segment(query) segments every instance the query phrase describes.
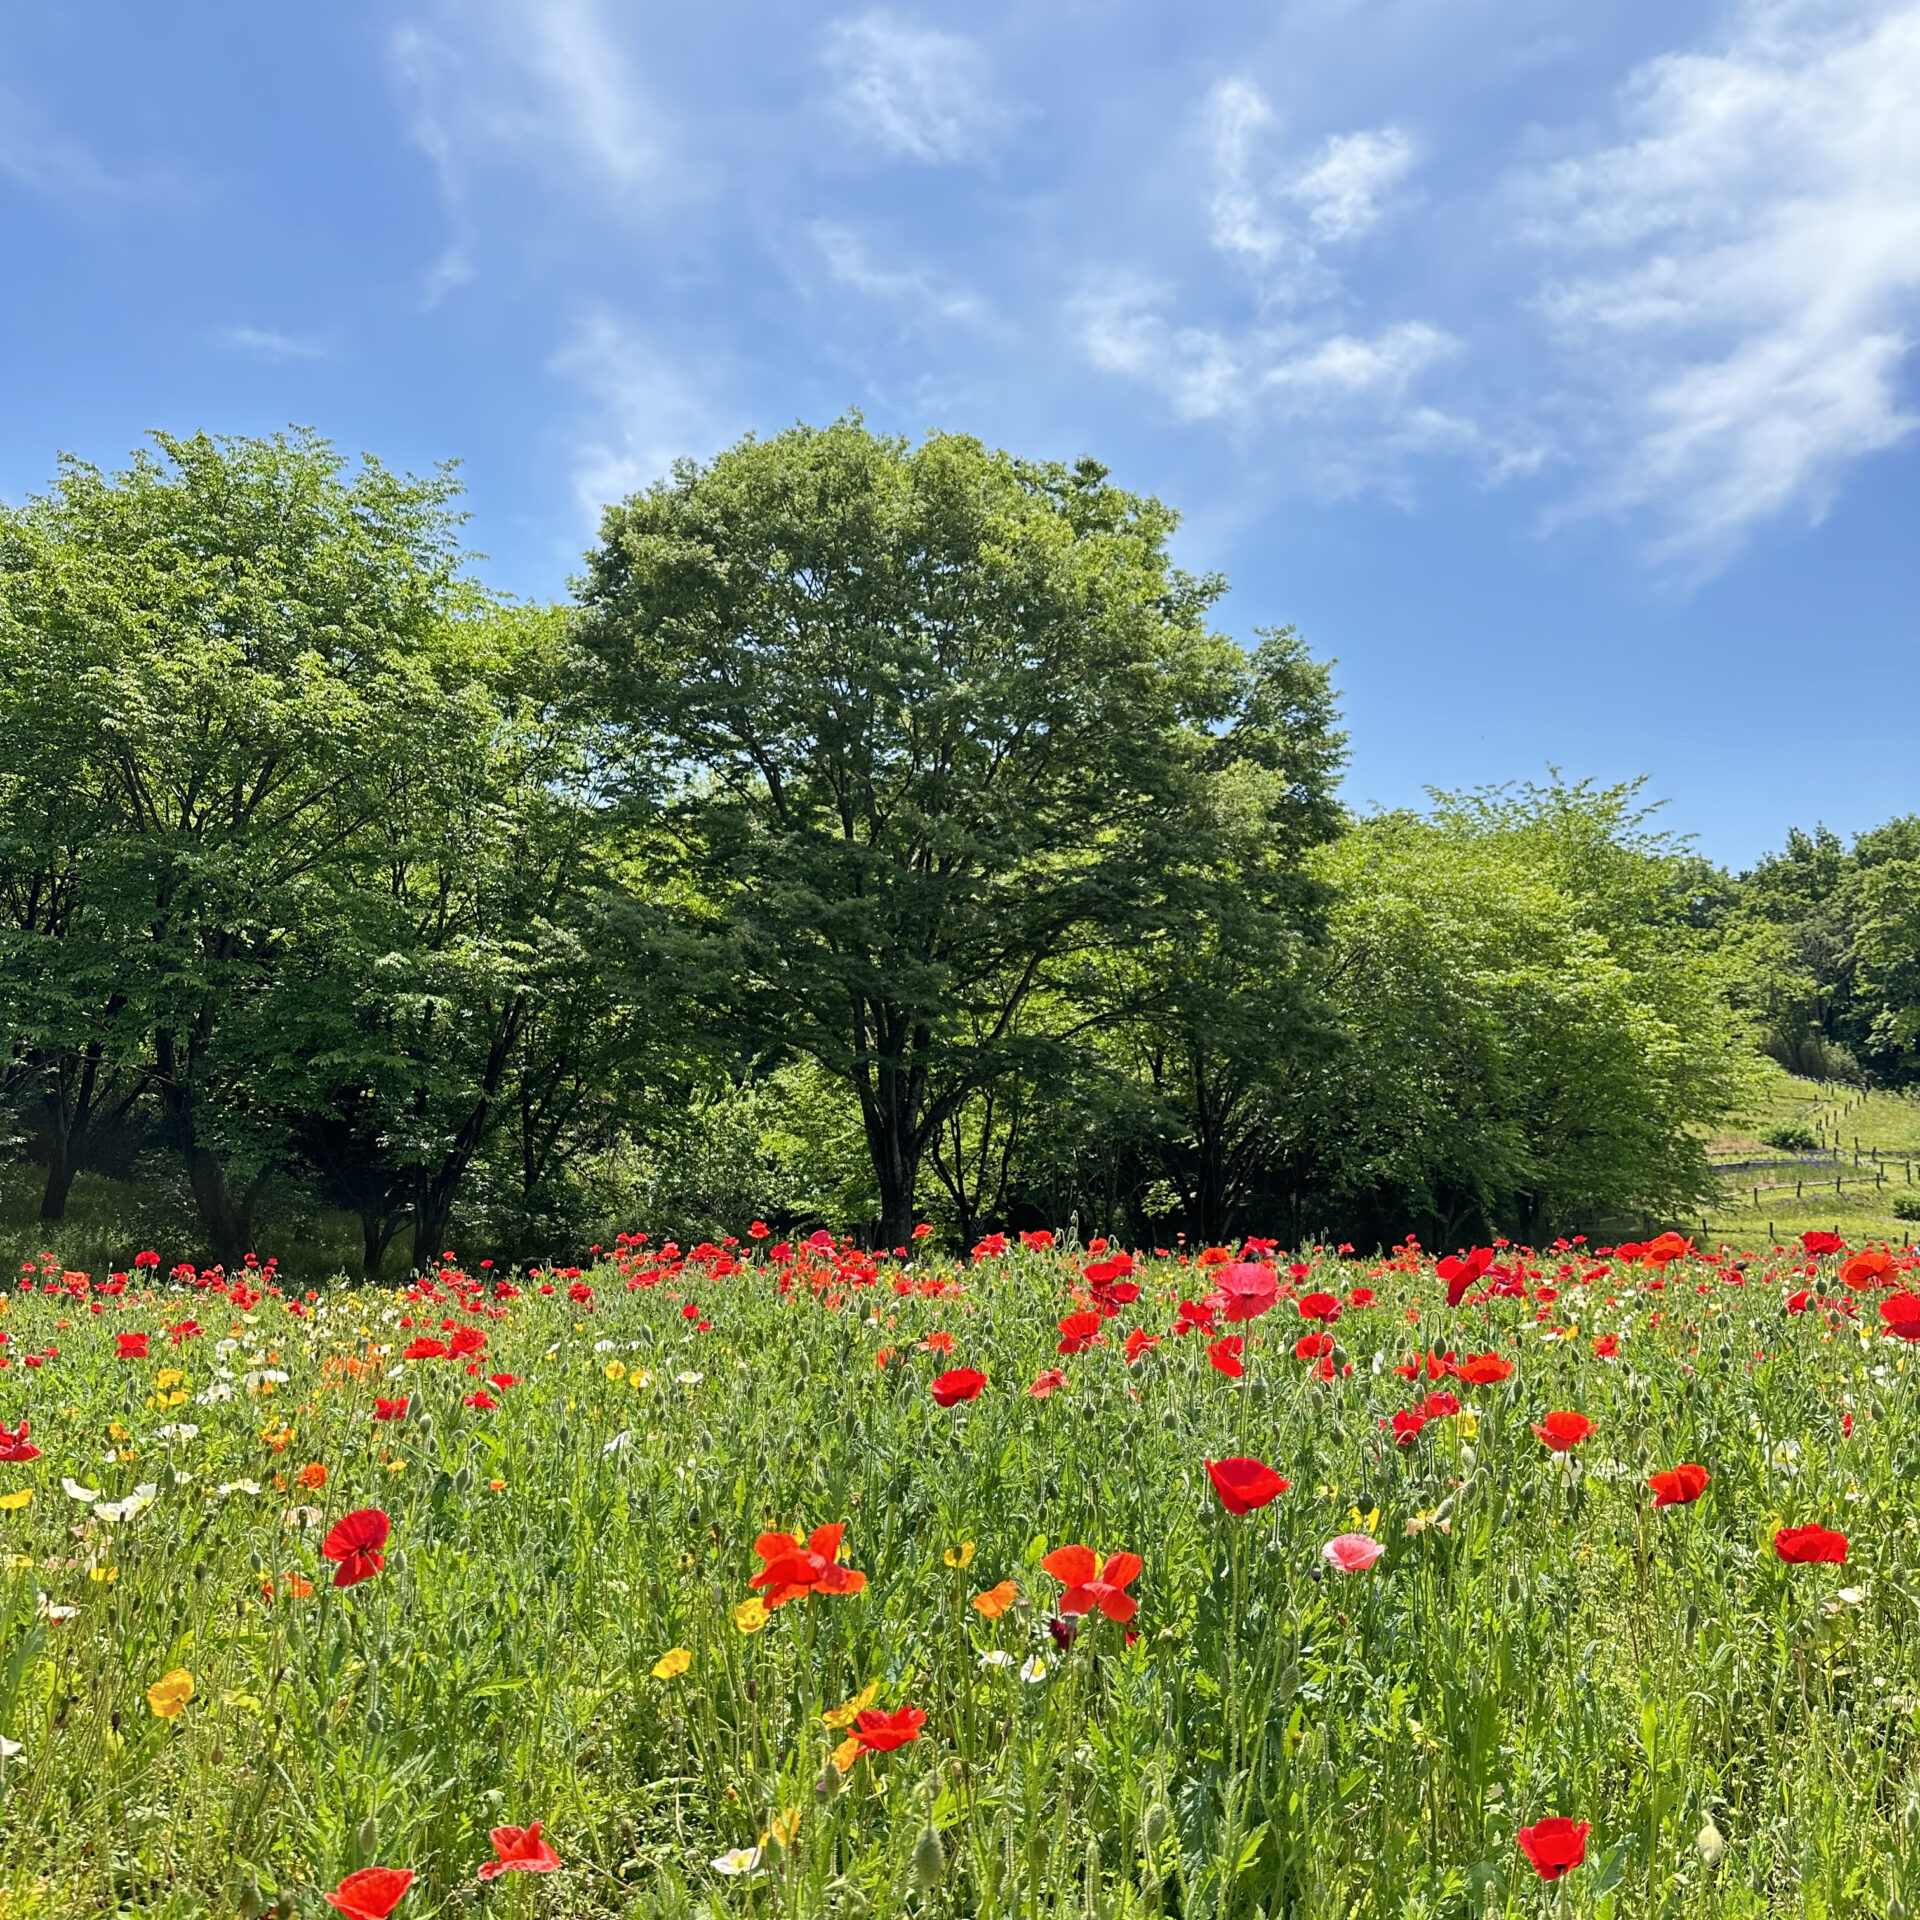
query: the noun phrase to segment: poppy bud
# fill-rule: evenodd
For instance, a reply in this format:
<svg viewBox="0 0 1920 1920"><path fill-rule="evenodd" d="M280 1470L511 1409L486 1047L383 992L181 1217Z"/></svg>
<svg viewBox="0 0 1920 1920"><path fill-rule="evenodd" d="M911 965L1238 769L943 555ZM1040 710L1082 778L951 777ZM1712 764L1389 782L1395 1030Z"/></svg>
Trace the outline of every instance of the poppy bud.
<svg viewBox="0 0 1920 1920"><path fill-rule="evenodd" d="M1300 1687L1302 1676L1298 1663L1290 1663L1279 1676L1274 1685L1272 1697L1275 1704L1284 1704L1291 1700Z"/></svg>
<svg viewBox="0 0 1920 1920"><path fill-rule="evenodd" d="M257 1575L265 1572L266 1563L257 1548L249 1551L249 1565L253 1573Z"/></svg>
<svg viewBox="0 0 1920 1920"><path fill-rule="evenodd" d="M1685 1636L1690 1642L1697 1633L1699 1622L1699 1611L1697 1602L1690 1600L1686 1609L1685 1624Z"/></svg>
<svg viewBox="0 0 1920 1920"><path fill-rule="evenodd" d="M378 1829L375 1817L370 1814L356 1829L355 1838L356 1846L362 1856L370 1857L376 1852L378 1844Z"/></svg>
<svg viewBox="0 0 1920 1920"><path fill-rule="evenodd" d="M250 1873L236 1901L236 1909L241 1920L259 1920L259 1916L264 1913L268 1904L258 1884L257 1877Z"/></svg>
<svg viewBox="0 0 1920 1920"><path fill-rule="evenodd" d="M1507 1597L1510 1604L1518 1604L1522 1593L1522 1581L1519 1573L1517 1569L1510 1571L1507 1582Z"/></svg>
<svg viewBox="0 0 1920 1920"><path fill-rule="evenodd" d="M367 1731L377 1734L383 1730L384 1720L377 1707L370 1705L362 1714L362 1722Z"/></svg>
<svg viewBox="0 0 1920 1920"><path fill-rule="evenodd" d="M1101 1884L1101 1853L1097 1834L1090 1832L1087 1841L1084 1860L1087 1905L1090 1911L1097 1909L1099 1889Z"/></svg>
<svg viewBox="0 0 1920 1920"><path fill-rule="evenodd" d="M1156 1854L1167 1836L1171 1823L1169 1811L1163 1800L1156 1799L1146 1809L1142 1817L1141 1832L1143 1847L1149 1856Z"/></svg>
<svg viewBox="0 0 1920 1920"><path fill-rule="evenodd" d="M1710 1871L1717 1867L1724 1855L1726 1844L1724 1837L1717 1828L1709 1813L1695 1840L1696 1851L1704 1866Z"/></svg>
<svg viewBox="0 0 1920 1920"><path fill-rule="evenodd" d="M814 1783L814 1793L822 1802L831 1803L842 1790L843 1780L839 1770L829 1758L824 1764Z"/></svg>
<svg viewBox="0 0 1920 1920"><path fill-rule="evenodd" d="M471 1467L463 1464L452 1476L452 1484L455 1491L463 1494L467 1492L472 1484L473 1477Z"/></svg>
<svg viewBox="0 0 1920 1920"><path fill-rule="evenodd" d="M929 1890L938 1885L944 1874L946 1859L939 1834L930 1823L922 1831L915 1847L912 1859L912 1871L915 1882L923 1890Z"/></svg>

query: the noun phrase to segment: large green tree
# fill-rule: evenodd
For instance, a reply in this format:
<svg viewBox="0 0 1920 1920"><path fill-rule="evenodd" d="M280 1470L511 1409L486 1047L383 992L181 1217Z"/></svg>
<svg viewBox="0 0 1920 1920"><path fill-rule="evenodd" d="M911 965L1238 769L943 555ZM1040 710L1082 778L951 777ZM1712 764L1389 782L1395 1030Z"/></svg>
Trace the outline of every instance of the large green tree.
<svg viewBox="0 0 1920 1920"><path fill-rule="evenodd" d="M4 957L10 970L40 983L36 1049L112 1048L118 1067L137 1067L158 1102L214 1252L230 1260L248 1248L259 1198L284 1155L284 1127L268 1084L298 956L324 944L345 915L372 830L388 811L402 771L435 755L450 719L437 648L449 622L476 598L460 572L451 476L405 480L367 459L355 472L321 439L299 433L254 440L158 437L118 475L69 460L51 491L0 519L0 755L14 784L41 782L61 797L36 845L13 847L15 892L37 862L74 891L60 916L15 915Z"/></svg>
<svg viewBox="0 0 1920 1920"><path fill-rule="evenodd" d="M689 914L733 957L727 1019L765 1046L809 1055L857 1097L879 1190L881 1237L897 1244L911 1231L921 1162L955 1111L1052 1043L1025 1015L1111 949L1192 920L1197 899L1230 885L1230 863L1211 859L1217 813L1210 792L1221 735L1248 721L1262 684L1244 651L1206 624L1221 582L1182 575L1167 555L1176 516L1157 501L1115 488L1099 465L1031 463L952 434L911 446L847 420L743 443L608 511L583 587L586 640L604 667L609 708L646 755L678 847Z"/></svg>

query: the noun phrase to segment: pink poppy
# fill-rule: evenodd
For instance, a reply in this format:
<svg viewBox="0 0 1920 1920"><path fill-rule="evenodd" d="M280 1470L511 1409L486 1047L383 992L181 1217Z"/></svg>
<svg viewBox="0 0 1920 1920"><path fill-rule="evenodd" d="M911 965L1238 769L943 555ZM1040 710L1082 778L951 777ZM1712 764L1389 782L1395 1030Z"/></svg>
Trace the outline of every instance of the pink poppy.
<svg viewBox="0 0 1920 1920"><path fill-rule="evenodd" d="M1355 1573L1369 1569L1385 1551L1383 1544L1362 1533L1347 1533L1329 1540L1322 1548L1323 1557L1333 1566L1344 1572Z"/></svg>

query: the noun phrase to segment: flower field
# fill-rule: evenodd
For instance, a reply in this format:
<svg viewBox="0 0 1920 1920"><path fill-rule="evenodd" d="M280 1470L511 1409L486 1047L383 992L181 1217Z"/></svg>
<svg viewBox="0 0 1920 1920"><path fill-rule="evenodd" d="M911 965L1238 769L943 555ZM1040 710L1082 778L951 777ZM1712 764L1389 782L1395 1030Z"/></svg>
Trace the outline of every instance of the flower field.
<svg viewBox="0 0 1920 1920"><path fill-rule="evenodd" d="M1908 1343L1920 1337L1919 1260L1822 1236L1758 1257L1703 1253L1670 1234L1642 1246L1379 1256L1247 1246L1155 1252L994 1237L961 1263L765 1234L683 1250L629 1236L582 1268L499 1276L452 1262L403 1293L283 1290L271 1269L21 1273L0 1314L0 1915L614 1916L769 1915L1899 1915L1920 1897L1915 1483L1920 1457Z"/></svg>

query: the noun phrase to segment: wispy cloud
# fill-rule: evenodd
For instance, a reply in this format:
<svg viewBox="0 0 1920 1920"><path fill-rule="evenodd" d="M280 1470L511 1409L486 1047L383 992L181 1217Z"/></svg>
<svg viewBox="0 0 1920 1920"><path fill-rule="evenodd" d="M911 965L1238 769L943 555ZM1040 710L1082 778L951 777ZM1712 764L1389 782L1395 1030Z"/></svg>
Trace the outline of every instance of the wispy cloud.
<svg viewBox="0 0 1920 1920"><path fill-rule="evenodd" d="M1079 300L1074 314L1090 361L1103 371L1131 376L1161 391L1179 417L1191 421L1320 417L1361 404L1374 408L1399 404L1418 375L1458 350L1452 337L1424 321L1399 322L1365 334L1290 326L1258 327L1236 333L1217 328L1173 325L1164 314L1165 292L1138 285L1125 285Z"/></svg>
<svg viewBox="0 0 1920 1920"><path fill-rule="evenodd" d="M591 423L585 427L572 461L575 498L585 515L596 520L601 508L667 475L678 458L704 458L737 436L745 424L720 399L730 384L718 363L698 363L666 349L647 333L604 310L591 315L551 362L551 370L578 384L592 403Z"/></svg>
<svg viewBox="0 0 1920 1920"><path fill-rule="evenodd" d="M1540 302L1562 342L1605 382L1605 394L1574 386L1603 476L1579 502L1585 510L1651 510L1662 528L1657 550L1698 570L1721 563L1758 524L1791 508L1819 517L1849 464L1906 438L1917 422L1899 394L1920 311L1920 5L1884 6L1837 29L1831 15L1800 6L1756 5L1717 52L1667 55L1640 68L1621 95L1622 139L1521 181L1527 233L1562 260Z"/></svg>
<svg viewBox="0 0 1920 1920"><path fill-rule="evenodd" d="M1112 276L1071 303L1070 325L1089 364L1103 372L1132 379L1159 395L1177 420L1220 424L1245 438L1285 425L1304 428L1295 450L1302 478L1324 492L1348 493L1363 485L1396 485L1396 470L1415 454L1471 451L1491 468L1506 457L1486 447L1476 426L1417 397L1420 379L1462 351L1452 332L1423 317L1404 317L1356 326L1335 250L1382 222L1414 164L1413 142L1395 126L1335 134L1305 153L1286 149L1278 116L1251 80L1235 76L1216 85L1205 98L1199 121L1207 159L1207 231L1213 253L1235 270L1230 276L1188 274L1183 285L1139 276ZM1222 316L1246 305L1249 285L1257 311L1244 325Z"/></svg>
<svg viewBox="0 0 1920 1920"><path fill-rule="evenodd" d="M985 61L976 44L961 36L902 22L883 9L830 24L824 38L823 57L837 84L832 99L837 112L859 136L893 155L928 164L952 163L977 157L1009 116L990 92Z"/></svg>
<svg viewBox="0 0 1920 1920"><path fill-rule="evenodd" d="M602 205L638 206L644 194L661 192L670 177L666 114L635 68L607 0L442 0L395 29L390 46L393 70L408 104L412 136L431 162L456 223L456 234L428 276L430 298L464 282L473 275L475 177L492 163L533 161L562 175L569 191L586 193Z"/></svg>
<svg viewBox="0 0 1920 1920"><path fill-rule="evenodd" d="M107 169L87 147L63 134L40 110L9 88L0 87L0 174L29 189L61 197L74 196L97 197L122 192L125 184Z"/></svg>
<svg viewBox="0 0 1920 1920"><path fill-rule="evenodd" d="M271 330L245 326L229 326L219 330L216 337L220 344L270 362L329 358L331 349L320 341Z"/></svg>
<svg viewBox="0 0 1920 1920"><path fill-rule="evenodd" d="M1330 136L1311 159L1281 165L1266 158L1280 124L1261 92L1247 79L1236 77L1217 84L1203 110L1213 179L1210 207L1212 244L1264 271L1267 292L1274 297L1303 298L1329 292L1335 282L1317 267L1319 249L1359 237L1381 220L1385 196L1411 171L1415 157L1411 139L1395 126Z"/></svg>
<svg viewBox="0 0 1920 1920"><path fill-rule="evenodd" d="M807 229L833 282L872 300L902 308L912 319L978 326L989 319L987 305L978 294L921 266L885 266L874 259L866 241L853 227L821 219Z"/></svg>

